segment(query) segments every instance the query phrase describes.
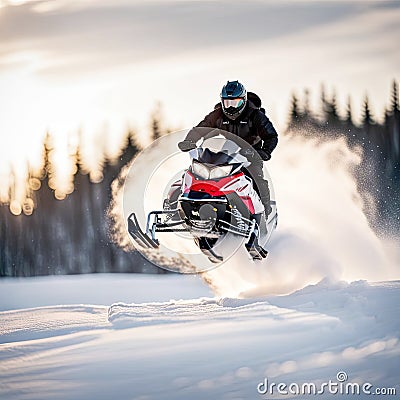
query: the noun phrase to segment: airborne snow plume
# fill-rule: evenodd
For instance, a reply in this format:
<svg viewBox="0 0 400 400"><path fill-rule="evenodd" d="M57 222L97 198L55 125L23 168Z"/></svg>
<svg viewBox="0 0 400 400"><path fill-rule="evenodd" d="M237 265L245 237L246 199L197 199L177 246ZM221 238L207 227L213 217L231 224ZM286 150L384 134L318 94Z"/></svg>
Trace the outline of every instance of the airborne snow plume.
<svg viewBox="0 0 400 400"><path fill-rule="evenodd" d="M326 278L333 280L341 279L349 281L364 279L372 281L378 281L398 278L399 252L389 241L379 239L371 228L363 211L365 206L351 170L361 162L361 155L348 147L343 139L326 142L300 137L283 136L267 167L274 183L279 218L278 226L268 246L270 254L267 259L261 262L251 262L244 252L239 252L221 267L204 274L204 278L212 287L215 293L222 296L236 296L245 297L287 293Z"/></svg>

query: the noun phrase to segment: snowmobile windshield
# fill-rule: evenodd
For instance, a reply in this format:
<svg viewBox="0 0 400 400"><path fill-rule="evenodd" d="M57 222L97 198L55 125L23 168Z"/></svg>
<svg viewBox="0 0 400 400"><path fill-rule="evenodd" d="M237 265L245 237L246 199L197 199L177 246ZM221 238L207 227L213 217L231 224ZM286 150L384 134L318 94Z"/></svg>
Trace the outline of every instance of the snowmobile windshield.
<svg viewBox="0 0 400 400"><path fill-rule="evenodd" d="M216 153L207 148L199 150L198 162L206 164L217 165L223 165L230 164L233 158L232 156L223 152L218 152Z"/></svg>
<svg viewBox="0 0 400 400"><path fill-rule="evenodd" d="M241 149L239 145L221 135L205 139L201 145L190 153L193 159L201 163L213 165L225 165L240 164L246 167L250 165L246 157L240 154Z"/></svg>

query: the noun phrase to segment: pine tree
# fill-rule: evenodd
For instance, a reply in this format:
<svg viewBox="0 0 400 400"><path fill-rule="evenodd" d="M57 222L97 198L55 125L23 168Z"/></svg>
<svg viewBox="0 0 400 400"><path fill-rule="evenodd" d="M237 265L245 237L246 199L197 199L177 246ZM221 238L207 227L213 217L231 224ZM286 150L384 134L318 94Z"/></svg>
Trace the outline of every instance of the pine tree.
<svg viewBox="0 0 400 400"><path fill-rule="evenodd" d="M293 94L292 92L290 107L289 116L289 129L294 129L299 127L301 118L301 114L299 108L298 99L294 92Z"/></svg>
<svg viewBox="0 0 400 400"><path fill-rule="evenodd" d="M351 102L351 98L349 95L347 100L346 107L346 114L345 121L347 124L348 125L352 125L353 123L352 107Z"/></svg>
<svg viewBox="0 0 400 400"><path fill-rule="evenodd" d="M43 161L42 166L43 164L42 178L44 178L50 174L51 168L50 163L51 165L50 156L50 155L53 150L53 139L50 133L46 131L46 133L43 144L43 154L42 152Z"/></svg>
<svg viewBox="0 0 400 400"><path fill-rule="evenodd" d="M335 120L339 120L338 110L337 106L337 102L336 91L334 91L331 100L331 114L333 119Z"/></svg>
<svg viewBox="0 0 400 400"><path fill-rule="evenodd" d="M150 126L151 132L151 138L154 142L156 140L163 135L162 126L162 107L160 102L157 102L156 106L151 114Z"/></svg>
<svg viewBox="0 0 400 400"><path fill-rule="evenodd" d="M324 84L321 84L321 93L320 97L321 105L321 117L322 125L325 131L325 137L327 135L326 134L333 135L334 131L332 129L334 126L334 119L332 119L332 110L333 106L331 101L327 98L326 92Z"/></svg>
<svg viewBox="0 0 400 400"><path fill-rule="evenodd" d="M321 90L320 88L321 94L320 93L321 109L321 117L323 122L326 123L327 117L327 101L325 88L324 84L321 84Z"/></svg>
<svg viewBox="0 0 400 400"><path fill-rule="evenodd" d="M304 99L303 114L304 118L308 119L311 117L310 102L310 93L309 89L304 89Z"/></svg>
<svg viewBox="0 0 400 400"><path fill-rule="evenodd" d="M389 132L389 143L391 158L391 163L393 167L394 174L398 183L400 192L400 119L399 96L398 83L394 79L392 87L389 112L390 116L388 119L386 126Z"/></svg>
<svg viewBox="0 0 400 400"><path fill-rule="evenodd" d="M400 111L399 104L399 97L398 84L395 79L394 81L393 79L391 97L391 102L390 111L393 115L396 111Z"/></svg>
<svg viewBox="0 0 400 400"><path fill-rule="evenodd" d="M321 92L320 96L321 106L321 117L318 130L321 131L321 127L324 131L324 136L329 137L336 136L340 134L340 128L341 122L338 114L337 107L336 93L334 91L331 98L329 100L326 94L325 87L322 83L321 85Z"/></svg>
<svg viewBox="0 0 400 400"><path fill-rule="evenodd" d="M362 124L364 127L368 127L374 124L374 122L371 110L370 108L368 95L366 95L364 99L362 111Z"/></svg>

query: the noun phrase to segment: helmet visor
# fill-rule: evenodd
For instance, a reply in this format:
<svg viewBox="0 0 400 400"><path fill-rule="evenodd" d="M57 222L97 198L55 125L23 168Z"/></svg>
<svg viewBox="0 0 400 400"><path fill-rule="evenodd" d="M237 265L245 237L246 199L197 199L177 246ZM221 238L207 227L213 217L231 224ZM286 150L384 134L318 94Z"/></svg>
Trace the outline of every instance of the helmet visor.
<svg viewBox="0 0 400 400"><path fill-rule="evenodd" d="M226 109L230 107L238 108L242 106L244 104L244 100L241 98L238 98L234 99L223 99L223 104Z"/></svg>

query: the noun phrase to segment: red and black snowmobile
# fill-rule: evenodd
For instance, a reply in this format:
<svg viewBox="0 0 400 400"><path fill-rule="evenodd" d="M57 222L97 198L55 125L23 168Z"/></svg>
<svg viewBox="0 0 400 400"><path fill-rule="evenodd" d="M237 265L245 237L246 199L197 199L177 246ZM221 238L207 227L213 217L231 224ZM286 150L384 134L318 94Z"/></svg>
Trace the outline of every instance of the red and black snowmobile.
<svg viewBox="0 0 400 400"><path fill-rule="evenodd" d="M272 212L266 217L263 206L252 179L245 168L251 164L241 152L241 146L223 136L205 138L201 145L189 153L192 160L191 166L185 171L181 179L172 184L163 205L163 210L150 212L147 217L147 223L145 233L140 227L136 216L133 212L128 219L128 231L137 244L146 248L158 248L160 244L158 236L163 232L189 232L200 249L213 262L218 263L223 261L223 257L216 252L217 243L222 240L229 234L241 237L247 250L253 259L264 259L268 253L264 247L277 223L276 201L271 201Z"/></svg>

